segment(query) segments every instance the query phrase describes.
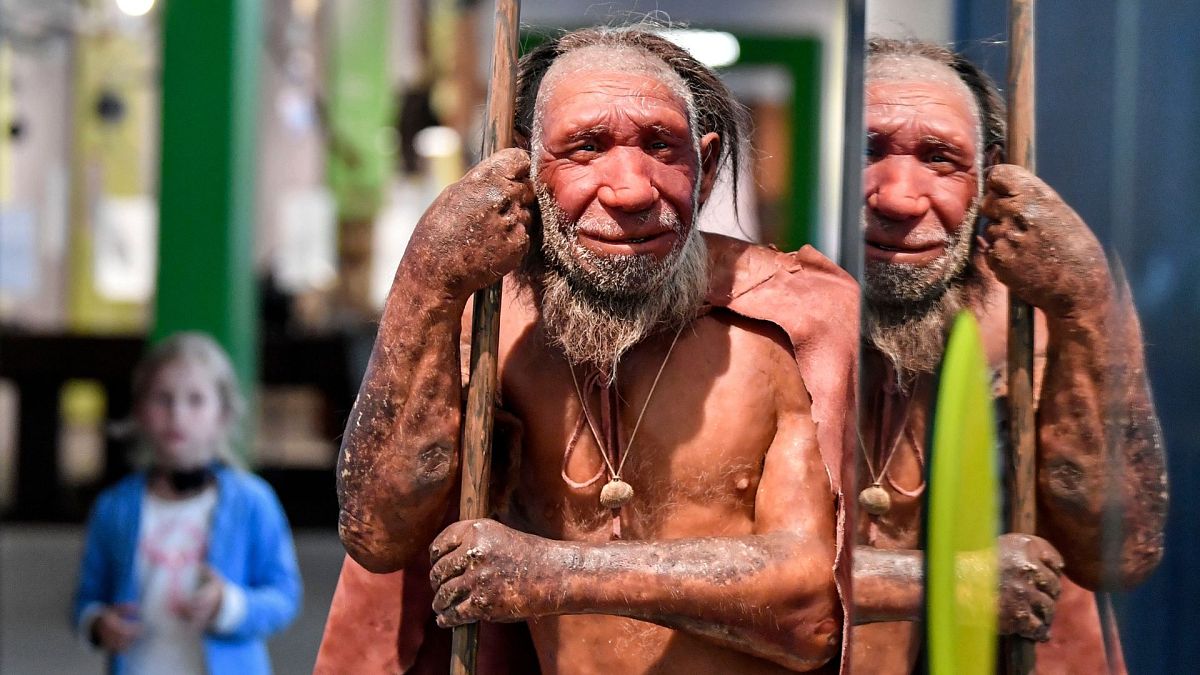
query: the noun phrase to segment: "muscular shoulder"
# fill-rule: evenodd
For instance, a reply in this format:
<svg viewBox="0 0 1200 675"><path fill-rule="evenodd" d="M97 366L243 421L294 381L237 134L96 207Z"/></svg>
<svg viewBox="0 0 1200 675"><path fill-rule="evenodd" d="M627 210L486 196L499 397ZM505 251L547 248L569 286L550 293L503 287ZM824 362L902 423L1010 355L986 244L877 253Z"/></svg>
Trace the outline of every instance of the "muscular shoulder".
<svg viewBox="0 0 1200 675"><path fill-rule="evenodd" d="M709 254L710 286L710 300L715 304L723 306L730 300L756 289L773 278L779 281L802 282L802 287L792 289L802 296L816 293L830 298L832 302L843 304L855 312L858 300L858 286L851 276L809 244L795 251L786 253L772 247L755 244L720 235L706 234L705 239Z"/></svg>
<svg viewBox="0 0 1200 675"><path fill-rule="evenodd" d="M760 389L773 399L777 411L800 410L807 411L811 403L808 392L794 357L792 345L788 334L775 323L748 317L726 309L715 308L698 325L698 331L714 333L714 341L723 338L728 342L729 375L745 386Z"/></svg>

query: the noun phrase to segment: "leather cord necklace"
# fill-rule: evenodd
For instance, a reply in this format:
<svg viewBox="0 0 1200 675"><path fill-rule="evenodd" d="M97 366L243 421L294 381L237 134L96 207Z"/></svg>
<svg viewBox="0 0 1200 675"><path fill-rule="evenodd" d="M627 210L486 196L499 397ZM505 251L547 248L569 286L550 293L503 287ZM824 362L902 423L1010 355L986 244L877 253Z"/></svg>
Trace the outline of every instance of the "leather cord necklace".
<svg viewBox="0 0 1200 675"><path fill-rule="evenodd" d="M901 440L906 437L910 412L917 393L915 388L911 396L906 399L899 428L895 434L878 474L875 470L872 460L872 453L868 452L863 442L861 430L858 435L858 444L861 449L872 483L858 493L858 503L870 514L876 516L886 513L891 508L891 496L882 484L885 479L899 492L913 496L909 491L901 490L887 476L892 459L896 456ZM884 410L880 417L886 421L890 411ZM879 433L876 438L877 443L884 429L880 426ZM917 490L916 495L923 488L923 484ZM886 403L886 392L883 396Z"/></svg>
<svg viewBox="0 0 1200 675"><path fill-rule="evenodd" d="M607 470L610 480L602 487L599 499L603 506L613 510L613 530L616 537L620 538L620 509L633 498L634 491L631 485L622 479L622 473L649 405L685 325L679 327L655 376L626 445L624 453L620 451L620 435L616 423L611 430L611 438L608 443L598 430L586 398L580 386L573 364L568 363L574 387L582 408L582 416L597 443L604 466L601 471ZM590 480L582 483L571 480L566 473L566 462L574 446L577 435L568 446L568 454L564 456L563 477L571 487L582 488L595 483L600 477L599 473ZM608 410L614 419L619 419L616 403L616 377L608 388L611 399Z"/></svg>

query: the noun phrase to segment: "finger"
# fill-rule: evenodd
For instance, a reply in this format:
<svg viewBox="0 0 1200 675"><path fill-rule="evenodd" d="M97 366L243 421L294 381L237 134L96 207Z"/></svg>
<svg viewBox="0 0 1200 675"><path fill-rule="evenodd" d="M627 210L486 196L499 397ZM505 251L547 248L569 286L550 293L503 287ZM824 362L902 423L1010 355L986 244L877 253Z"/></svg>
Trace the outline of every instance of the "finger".
<svg viewBox="0 0 1200 675"><path fill-rule="evenodd" d="M1013 243L1008 238L1001 238L992 241L988 251L988 259L1006 267L1015 257L1015 251Z"/></svg>
<svg viewBox="0 0 1200 675"><path fill-rule="evenodd" d="M1044 545L1038 548L1036 552L1038 559L1057 574L1061 574L1065 566L1065 562L1060 553L1054 547L1045 542Z"/></svg>
<svg viewBox="0 0 1200 675"><path fill-rule="evenodd" d="M465 579L461 577L455 577L450 579L444 584L438 587L431 604L434 611L440 614L445 612L464 601L472 589L472 585Z"/></svg>
<svg viewBox="0 0 1200 675"><path fill-rule="evenodd" d="M1038 590L1046 594L1051 598L1056 599L1060 596L1062 589L1062 584L1057 574L1040 574L1036 582L1036 586Z"/></svg>
<svg viewBox="0 0 1200 675"><path fill-rule="evenodd" d="M1025 211L1028 202L1019 197L998 197L988 193L980 203L979 212L989 220L993 222L998 221L1010 221L1014 226L1024 230L1027 226L1025 219Z"/></svg>
<svg viewBox="0 0 1200 675"><path fill-rule="evenodd" d="M1008 218L989 221L988 225L984 228L982 234L986 242L991 244L1000 239L1011 238L1018 240L1024 237L1025 232L1013 224L1012 219Z"/></svg>
<svg viewBox="0 0 1200 675"><path fill-rule="evenodd" d="M462 542L463 527L464 523L460 521L450 525L440 534L434 540L429 547L431 564L436 564L438 560L458 548Z"/></svg>
<svg viewBox="0 0 1200 675"><path fill-rule="evenodd" d="M495 153L480 165L485 167L485 175L492 175L501 176L513 181L523 181L528 178L530 170L530 156L528 152L517 148L508 148Z"/></svg>
<svg viewBox="0 0 1200 675"><path fill-rule="evenodd" d="M521 204L528 207L532 205L536 198L536 194L532 184L530 181L527 180L521 183L522 189L518 195L518 199Z"/></svg>
<svg viewBox="0 0 1200 675"><path fill-rule="evenodd" d="M1013 206L1012 198L1003 196L990 192L985 192L979 203L979 213L992 220L998 220L1012 213L1014 209Z"/></svg>
<svg viewBox="0 0 1200 675"><path fill-rule="evenodd" d="M1035 591L1030 594L1029 603L1034 615L1044 624L1048 626L1052 624L1055 613L1056 604L1053 598L1042 592Z"/></svg>
<svg viewBox="0 0 1200 675"><path fill-rule="evenodd" d="M441 558L432 568L430 572L431 587L435 590L444 585L448 580L460 576L469 568L473 558L463 555L448 555Z"/></svg>
<svg viewBox="0 0 1200 675"><path fill-rule="evenodd" d="M483 617L482 608L484 604L480 597L468 594L458 603L438 614L437 619L438 625L443 628L450 628L461 625L479 622Z"/></svg>
<svg viewBox="0 0 1200 675"><path fill-rule="evenodd" d="M990 167L985 173L985 190L1001 197L1010 197L1028 193L1037 189L1042 185L1041 181L1029 171L1021 167L1009 164L1001 164Z"/></svg>
<svg viewBox="0 0 1200 675"><path fill-rule="evenodd" d="M1034 640L1044 641L1048 634L1048 627L1033 610L1031 606L1017 612L1013 618L1012 633L1024 638Z"/></svg>

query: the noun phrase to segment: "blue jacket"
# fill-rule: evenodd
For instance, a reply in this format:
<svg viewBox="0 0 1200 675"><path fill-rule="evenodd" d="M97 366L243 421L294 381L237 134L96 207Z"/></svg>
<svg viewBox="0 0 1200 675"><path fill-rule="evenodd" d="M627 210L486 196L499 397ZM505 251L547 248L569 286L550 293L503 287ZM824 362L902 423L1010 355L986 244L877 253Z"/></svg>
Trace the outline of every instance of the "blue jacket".
<svg viewBox="0 0 1200 675"><path fill-rule="evenodd" d="M221 466L216 471L217 497L206 561L229 582L236 584L245 592L247 609L243 623L227 634L207 633L203 643L209 672L215 675L230 673L250 675L271 672L265 638L287 626L298 613L301 597L301 583L292 539L284 513L273 490L263 480L247 472ZM73 625L78 626L83 612L94 603L112 604L138 601L135 566L142 502L146 489L146 473L138 472L103 492L92 509L73 611ZM119 675L126 669L123 656L117 655L110 660L110 671Z"/></svg>

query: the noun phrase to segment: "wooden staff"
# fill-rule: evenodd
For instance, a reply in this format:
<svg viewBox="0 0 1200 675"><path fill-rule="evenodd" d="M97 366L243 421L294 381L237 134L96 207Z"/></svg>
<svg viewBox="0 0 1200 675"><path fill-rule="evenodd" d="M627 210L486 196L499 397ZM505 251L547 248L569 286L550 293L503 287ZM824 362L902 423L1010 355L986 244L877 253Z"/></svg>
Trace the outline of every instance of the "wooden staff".
<svg viewBox="0 0 1200 675"><path fill-rule="evenodd" d="M1010 531L1034 534L1036 529L1036 443L1032 380L1034 325L1032 307L1010 293L1007 341L1007 375L1010 421L1011 456ZM1009 105L1008 114L1008 162L1035 171L1035 0L1009 0L1009 32L1010 48L1008 72ZM1033 641L1011 637L1005 640L1006 672L1011 675L1033 673L1035 660Z"/></svg>
<svg viewBox="0 0 1200 675"><path fill-rule="evenodd" d="M487 517L494 410L496 402L501 281L474 294L471 354L471 369L463 423L462 456L462 482L460 500L460 519L469 520ZM520 0L495 0L493 53L482 154L484 158L513 145ZM479 637L479 623L454 627L452 638L451 675L471 675L475 674Z"/></svg>

